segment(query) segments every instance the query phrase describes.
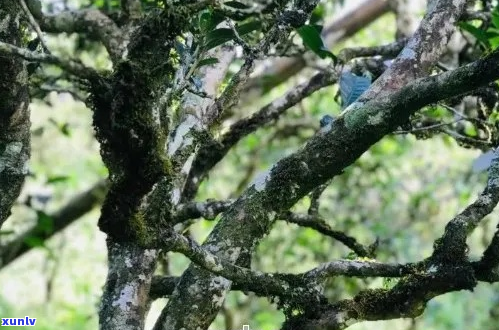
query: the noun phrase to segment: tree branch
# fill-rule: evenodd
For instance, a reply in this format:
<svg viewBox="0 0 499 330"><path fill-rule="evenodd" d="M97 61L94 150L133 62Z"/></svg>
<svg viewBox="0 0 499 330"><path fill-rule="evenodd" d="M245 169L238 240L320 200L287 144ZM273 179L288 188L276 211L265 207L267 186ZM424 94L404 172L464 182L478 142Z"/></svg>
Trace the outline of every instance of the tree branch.
<svg viewBox="0 0 499 330"><path fill-rule="evenodd" d="M340 231L334 230L329 226L323 218L316 214L310 215L290 212L286 211L278 216L278 220L282 220L289 223L293 223L305 228L311 228L324 235L332 238L340 242L352 250L360 257L374 257L374 245L367 247L357 242L355 238L351 237ZM173 224L181 223L191 219L202 218L209 220L215 219L217 215L227 210L234 202L234 200L219 201L213 200L209 200L205 202L193 202L179 205L173 219Z"/></svg>
<svg viewBox="0 0 499 330"><path fill-rule="evenodd" d="M57 65L62 69L78 77L91 80L97 79L101 76L98 72L91 68L84 65L78 61L74 60L63 60L56 56L48 54L33 52L26 49L17 47L13 45L0 41L0 54L19 57L29 61L39 62Z"/></svg>
<svg viewBox="0 0 499 330"><path fill-rule="evenodd" d="M386 45L369 47L343 48L338 54L338 59L346 63L351 60L358 57L382 56L391 57L396 57L400 52L406 46L408 39L405 38Z"/></svg>
<svg viewBox="0 0 499 330"><path fill-rule="evenodd" d="M499 201L499 162L497 150L488 170L489 178L486 187L476 200L447 224L444 235L435 243L435 249L433 257L437 259L449 262L458 262L466 257L466 252L467 248L466 243L467 236L471 233L485 216L492 212Z"/></svg>
<svg viewBox="0 0 499 330"><path fill-rule="evenodd" d="M313 269L301 274L265 273L245 268L235 265L213 254L201 247L194 241L174 232L165 235L167 250L182 253L192 261L207 270L226 279L237 282L240 288L245 291L251 291L264 296L277 296L292 300L305 294L310 294L318 300L319 294L313 288L319 283L330 277L339 276L362 277L399 277L410 274L415 268L411 265L386 264L377 262L349 260L341 260L324 263Z"/></svg>
<svg viewBox="0 0 499 330"><path fill-rule="evenodd" d="M45 224L38 224L20 235L6 245L1 247L0 252L0 269L6 266L16 259L32 249L32 245L28 244L26 239L32 237L44 241L66 228L66 227L101 203L107 190L107 183L104 181L99 181L86 191L79 194L72 198L68 203L55 213L49 215L53 222L49 232Z"/></svg>
<svg viewBox="0 0 499 330"><path fill-rule="evenodd" d="M336 44L361 30L389 11L389 6L387 1L383 0L366 0L357 7L343 16L331 22L327 23L322 33L327 48L331 48ZM258 97L274 87L282 83L302 70L306 65L305 60L301 57L297 58L282 58L274 60L269 64L265 64L260 68L255 71L262 72L251 78L248 83L242 98L242 102L249 103L255 95Z"/></svg>
<svg viewBox="0 0 499 330"><path fill-rule="evenodd" d="M440 75L423 79L407 84L438 60L438 56L446 46L445 42L453 31L453 24L464 8L466 0L439 0L433 11L426 16L419 29L396 61L398 63L389 74L400 74L397 78L385 77L364 95L363 102L355 102L331 124L327 126L312 138L302 149L278 162L265 174L257 178L251 185L223 216L204 244L205 249L230 262L240 263L250 257L253 248L270 229L278 214L287 209L314 188L339 174L347 166L351 164L372 145L407 120L410 115L426 104L474 89L498 78L499 51L495 51L488 56L470 65ZM230 286L230 281L221 281L192 265L183 275L177 289L170 299L157 324L155 329L188 327L205 329L210 324ZM415 74L405 66L405 74L401 69L401 63L415 65L419 68ZM194 315L203 315L202 321ZM192 304L197 306L195 311L191 309ZM225 238L230 237L230 242Z"/></svg>
<svg viewBox="0 0 499 330"><path fill-rule="evenodd" d="M28 18L28 20L31 26L35 31L44 49L48 51L48 49L47 44L46 44L41 30L40 27L33 16L26 3L24 0L18 0L23 10Z"/></svg>
<svg viewBox="0 0 499 330"><path fill-rule="evenodd" d="M139 330L144 329L145 315L148 309L150 283L156 266L156 262L158 254L157 250L144 249L133 243L124 243L113 242L112 238L108 237L107 241L108 251L108 273L99 311L100 329L128 329Z"/></svg>
<svg viewBox="0 0 499 330"><path fill-rule="evenodd" d="M484 216L492 211L499 199L499 159L495 158L489 170L489 177L486 187L477 200L449 222L442 237L435 242L435 248L432 256L423 262L413 265L414 273L400 280L395 287L389 290L379 289L363 291L351 300L346 300L324 307L320 312L316 313L306 311L303 315L291 317L285 323L282 329L286 330L303 329L308 330L333 329L343 329L356 322L367 320L384 320L403 317L416 317L423 313L428 301L437 296L448 292L466 289L471 291L476 285L477 280L492 282L499 280L498 274L496 269L499 264L499 237L496 233L491 244L484 253L484 257L478 262L469 262L465 249L467 235L479 222Z"/></svg>
<svg viewBox="0 0 499 330"><path fill-rule="evenodd" d="M96 38L101 41L108 52L114 63L120 59L126 47L128 40L128 35L118 27L114 21L100 11L95 9L72 11L65 11L55 14L51 14L43 15L39 0L25 0L32 14L38 21L43 30L50 33L85 33Z"/></svg>
<svg viewBox="0 0 499 330"><path fill-rule="evenodd" d="M173 222L174 224L183 222L190 219L200 218L201 217L206 219L211 220L215 219L217 215L226 210L234 201L232 200L219 201L213 200L209 200L203 203L201 202L193 202L179 205L175 213Z"/></svg>
<svg viewBox="0 0 499 330"><path fill-rule="evenodd" d="M207 174L219 161L223 159L230 149L242 139L270 122L279 118L287 110L320 89L334 84L337 80L337 75L332 69L315 74L310 80L292 88L284 95L278 98L264 106L252 115L242 119L230 126L227 133L223 134L219 142L210 144L205 144L198 153L193 163L184 191L184 195L187 200L192 199L196 194L199 185Z"/></svg>
<svg viewBox="0 0 499 330"><path fill-rule="evenodd" d="M484 252L482 257L480 261L474 263L475 271L477 275L477 280L485 281L491 283L495 282L499 282L499 230L496 230L493 237L491 242L487 248Z"/></svg>
<svg viewBox="0 0 499 330"><path fill-rule="evenodd" d="M374 251L373 247L367 247L357 242L355 238L351 237L340 231L334 230L330 227L322 217L315 215L298 214L290 212L286 212L280 217L285 221L296 224L302 227L311 228L324 235L332 238L342 243L354 252L360 257L373 257Z"/></svg>

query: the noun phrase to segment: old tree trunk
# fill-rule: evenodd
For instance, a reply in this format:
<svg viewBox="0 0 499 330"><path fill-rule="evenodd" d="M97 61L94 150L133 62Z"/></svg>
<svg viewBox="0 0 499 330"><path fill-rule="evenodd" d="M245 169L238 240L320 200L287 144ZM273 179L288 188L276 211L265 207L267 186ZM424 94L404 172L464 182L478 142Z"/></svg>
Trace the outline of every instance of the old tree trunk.
<svg viewBox="0 0 499 330"><path fill-rule="evenodd" d="M499 51L477 31L498 24L499 11L486 1L429 0L422 19L410 11L410 1L364 1L350 13L330 22L328 7L318 0L270 1L156 1L126 0L59 10L34 0L0 1L0 226L9 216L27 173L30 154L30 97L40 97L40 81L50 83L45 71L37 71L37 65L58 68L64 81L83 98L90 110L101 156L110 176L53 217L56 221L51 233L34 231L45 240L97 203L94 191L105 191L98 228L107 234L108 273L99 310L99 321L101 330L126 330L143 329L152 300L165 296L169 300L155 323L154 330L207 329L223 308L225 298L230 289L270 299L287 317L281 329L343 329L357 322L420 316L431 299L451 291L471 290L480 282L499 281L499 235L497 231L478 261L469 260L466 238L499 201L499 162L491 161L487 183L478 198L448 222L430 256L417 262L403 264L375 262L376 246L363 246L354 238L331 228L318 213L321 193L368 149L389 134L445 133L468 147L486 150L497 147L497 128L479 115L485 111L488 117L497 111L497 80L499 76ZM342 110L336 117L316 123L309 139L249 183L245 182L230 200L196 201L200 186L212 171L242 139L282 119L286 111L321 89L339 83L343 97L359 86L341 84L348 70L359 78L368 71L373 83L348 105L344 98ZM359 258L329 260L304 273L266 273L251 267L256 248L280 220L310 228L345 244ZM420 113L426 106L438 104L457 112L465 94L476 99L481 111L459 115L458 119L488 127L489 136L483 139L463 136L452 123L434 121L429 124ZM337 44L391 9L396 15L397 39L391 43L370 47L336 49ZM74 34L106 48L109 70L81 62L76 51L73 57L49 48L44 40L63 33ZM399 278L392 288L366 289L345 300L331 299L323 289L327 279L338 277ZM157 263L168 253L184 255L192 262L180 277L157 276ZM189 227L199 218L212 220L219 215L219 220L202 245L187 235ZM15 245L5 245L1 254L3 266L29 249L20 239ZM300 75L300 82L273 100L268 92L293 75ZM457 26L469 32L459 55L447 43L456 36ZM308 213L291 212L292 207L308 195L311 201ZM262 106L250 115L240 110L254 103ZM314 24L322 19L327 23L321 35ZM484 23L478 28L466 22L476 20ZM474 52L462 52L466 46Z"/></svg>

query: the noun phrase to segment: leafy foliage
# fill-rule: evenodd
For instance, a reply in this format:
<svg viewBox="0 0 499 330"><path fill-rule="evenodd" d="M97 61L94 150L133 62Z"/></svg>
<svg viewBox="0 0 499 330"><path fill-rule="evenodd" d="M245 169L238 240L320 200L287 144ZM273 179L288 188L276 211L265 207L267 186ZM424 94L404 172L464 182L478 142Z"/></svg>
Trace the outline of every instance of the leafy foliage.
<svg viewBox="0 0 499 330"><path fill-rule="evenodd" d="M298 33L302 39L305 46L306 46L321 58L329 57L335 61L337 60L336 56L330 51L326 47L320 35L320 32L317 26L305 25L297 29Z"/></svg>

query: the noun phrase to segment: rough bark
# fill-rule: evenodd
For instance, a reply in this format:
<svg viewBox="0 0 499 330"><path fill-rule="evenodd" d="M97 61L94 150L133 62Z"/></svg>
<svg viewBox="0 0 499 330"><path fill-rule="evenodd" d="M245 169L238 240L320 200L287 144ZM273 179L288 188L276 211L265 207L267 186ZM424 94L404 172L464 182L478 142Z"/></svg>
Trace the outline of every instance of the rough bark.
<svg viewBox="0 0 499 330"><path fill-rule="evenodd" d="M312 189L339 174L373 144L408 119L410 114L426 104L442 98L445 94L436 95L429 90L411 99L402 87L411 81L425 74L441 53L454 29L454 24L463 11L466 1L440 0L425 17L420 27L392 66L364 96L362 101L353 103L333 124L309 141L303 149L277 163L266 173L257 178L225 214L207 239L204 246L207 250L228 261L240 264L248 260L257 244L268 232L272 226L277 214L287 209ZM220 309L231 282L223 277L217 276L193 264L183 275L154 329L170 330L183 328L194 329L206 329ZM486 79L475 78L470 81L469 87L486 83ZM452 95L453 82L449 82L448 96ZM497 61L487 66L489 70L496 67ZM489 81L495 76L488 76ZM396 95L389 95L397 90ZM420 95L427 95L424 99Z"/></svg>
<svg viewBox="0 0 499 330"><path fill-rule="evenodd" d="M13 56L0 56L0 110L0 227L10 214L10 209L20 192L25 177L28 173L28 162L30 155L30 131L28 81L28 75L24 62L21 58ZM1 1L0 6L0 41L20 47L22 46L21 36L21 9L15 1Z"/></svg>
<svg viewBox="0 0 499 330"><path fill-rule="evenodd" d="M114 242L112 238L108 238L107 242L108 250L108 273L99 312L100 329L111 330L142 330L144 327L145 317L148 307L148 296L153 273L155 269L158 252L155 250L144 249L133 243L124 243Z"/></svg>
<svg viewBox="0 0 499 330"><path fill-rule="evenodd" d="M401 53L392 65L361 98L349 106L339 117L327 124L297 152L283 159L253 181L236 201L193 203L199 182L240 139L280 116L288 109L317 90L336 81L336 71L325 70L265 106L254 114L235 123L217 139L209 132L224 114L234 108L249 85L256 61L275 45L286 39L292 29L304 24L317 1L297 0L281 11L275 8L275 17L256 46L251 46L234 31L235 41L244 51L242 65L220 93L218 87L234 57L234 49L225 45L209 54L221 60L213 67L205 67L194 77L201 81L202 91L192 89L188 82L201 58L192 45L197 43L186 19L210 5L223 9L224 5L208 1L190 1L142 15L139 0L123 0L121 6L129 24L123 31L101 12L83 11L47 16L34 12L45 31L87 33L99 39L108 50L114 65L113 74L101 74L73 60L63 60L54 55L31 52L19 47L19 36L0 42L1 59L23 74L22 59L54 64L87 81L90 86L95 125L103 159L110 172L110 190L103 205L99 226L108 236L109 270L99 315L101 329L142 330L150 299L149 291L159 248L181 253L195 263L179 278L164 278L163 289L155 288L152 294L158 296L158 290L172 294L154 329L207 329L219 311L227 292L232 289L252 291L262 296L281 298L285 313L294 307L304 313L284 324L284 329L342 329L356 321L420 315L428 299L448 291L473 288L477 280L495 281L497 277L498 233L480 261L473 263L465 258L466 235L498 201L497 172L482 196L448 225L445 235L436 243L434 256L416 265L398 265L346 260L331 261L303 274L267 274L249 269L251 254L278 218L311 227L345 244L359 255L370 255L370 249L359 244L352 238L310 218L296 216L287 212L300 198L340 173L371 146L408 119L410 115L427 104L474 89L499 77L499 51L494 52L473 64L440 75L425 78L442 53L466 4L465 0L434 0L416 33L409 39L385 46L350 50L339 55L345 61L358 56ZM369 276L404 277L394 290L375 290L361 293L352 300L329 304L314 285L330 276ZM203 246L175 232L172 227L192 217L203 216L212 218L221 211L226 211ZM12 152L12 148L3 148L0 131L0 185L2 172L14 157L3 157L1 152ZM373 0L373 13L386 12L386 2ZM181 34L186 51L179 51L173 46ZM0 27L10 27L11 17L0 21ZM348 28L334 40L358 28L347 24ZM87 205L95 203L95 198L89 198ZM172 60L168 55L174 53L179 56ZM318 303L320 311L313 312Z"/></svg>
<svg viewBox="0 0 499 330"><path fill-rule="evenodd" d="M389 11L389 5L387 1L383 0L366 0L355 9L341 17L337 20L327 23L322 33L325 43L328 48L332 48L337 43L353 35L373 22L385 14ZM291 77L297 74L306 67L306 62L304 58L300 57L296 58L281 58L273 61L269 64L263 64L264 68L260 68L261 73L252 78L248 83L244 93L241 96L243 102L249 102L255 95L259 96L265 93L274 87L286 81Z"/></svg>

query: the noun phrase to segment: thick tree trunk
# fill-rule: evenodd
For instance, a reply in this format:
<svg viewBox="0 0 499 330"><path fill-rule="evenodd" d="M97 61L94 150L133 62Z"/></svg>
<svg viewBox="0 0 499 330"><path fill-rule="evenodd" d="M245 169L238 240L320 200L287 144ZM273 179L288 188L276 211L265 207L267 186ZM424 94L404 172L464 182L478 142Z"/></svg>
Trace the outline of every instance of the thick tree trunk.
<svg viewBox="0 0 499 330"><path fill-rule="evenodd" d="M133 243L117 243L108 237L108 274L104 290L99 313L100 329L111 330L142 330L144 327L144 322L148 307L148 298L151 281L156 265L158 250L144 249L139 247Z"/></svg>
<svg viewBox="0 0 499 330"><path fill-rule="evenodd" d="M30 154L30 132L28 80L26 68L21 58L13 56L0 56L0 177L0 227L10 214L10 209L19 194L28 170L28 162ZM18 6L16 1L0 1L0 41L21 47L22 42L21 15L22 11Z"/></svg>

